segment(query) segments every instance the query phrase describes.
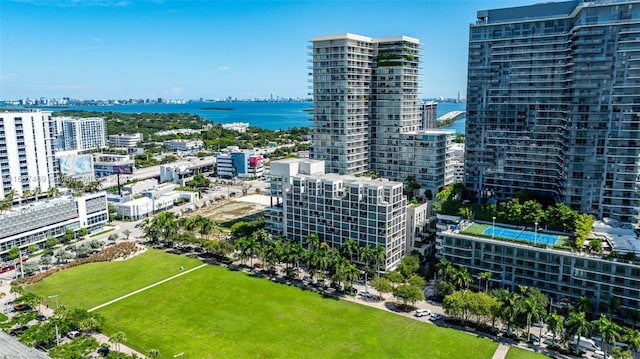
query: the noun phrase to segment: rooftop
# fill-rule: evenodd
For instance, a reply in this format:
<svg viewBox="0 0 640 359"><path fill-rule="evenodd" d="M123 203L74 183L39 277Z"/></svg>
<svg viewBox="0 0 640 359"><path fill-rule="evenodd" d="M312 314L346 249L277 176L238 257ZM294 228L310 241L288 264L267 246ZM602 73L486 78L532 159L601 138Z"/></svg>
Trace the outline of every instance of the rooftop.
<svg viewBox="0 0 640 359"><path fill-rule="evenodd" d="M0 357L4 358L19 359L52 359L45 353L32 348L28 347L6 333L0 330Z"/></svg>

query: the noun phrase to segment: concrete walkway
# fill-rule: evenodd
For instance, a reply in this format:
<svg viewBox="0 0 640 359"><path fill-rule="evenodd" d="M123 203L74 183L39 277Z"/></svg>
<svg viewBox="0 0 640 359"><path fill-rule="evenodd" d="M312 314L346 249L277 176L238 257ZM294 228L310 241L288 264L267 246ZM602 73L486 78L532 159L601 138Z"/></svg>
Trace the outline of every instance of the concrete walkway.
<svg viewBox="0 0 640 359"><path fill-rule="evenodd" d="M504 343L499 343L499 345L494 354L492 358L493 359L503 359L506 357L507 353L509 350L510 346Z"/></svg>
<svg viewBox="0 0 640 359"><path fill-rule="evenodd" d="M208 264L203 264L196 267L182 272L173 276L157 282L150 285L134 291L122 296L87 310L89 312L91 312L109 305L129 297L164 283L196 270L208 266Z"/></svg>

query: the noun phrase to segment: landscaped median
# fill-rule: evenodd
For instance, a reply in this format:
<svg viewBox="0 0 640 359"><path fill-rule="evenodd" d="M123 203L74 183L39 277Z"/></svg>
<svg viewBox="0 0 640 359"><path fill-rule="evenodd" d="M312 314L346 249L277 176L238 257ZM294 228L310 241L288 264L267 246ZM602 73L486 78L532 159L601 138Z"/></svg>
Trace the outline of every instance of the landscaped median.
<svg viewBox="0 0 640 359"><path fill-rule="evenodd" d="M179 277L95 311L106 317L105 332L110 334L120 331L126 333L128 345L143 353L152 348L159 349L163 357L183 352L186 357L227 357L231 358L258 357L332 358L336 357L405 358L425 357L434 358L491 358L497 346L495 342L465 333L439 327L373 308L327 297L292 286L275 283L268 280L216 266L209 266ZM87 264L60 272L26 289L45 297L58 294L60 302L68 307L90 308L177 274L181 266L184 270L201 265L201 261L154 250L148 251L126 261Z"/></svg>

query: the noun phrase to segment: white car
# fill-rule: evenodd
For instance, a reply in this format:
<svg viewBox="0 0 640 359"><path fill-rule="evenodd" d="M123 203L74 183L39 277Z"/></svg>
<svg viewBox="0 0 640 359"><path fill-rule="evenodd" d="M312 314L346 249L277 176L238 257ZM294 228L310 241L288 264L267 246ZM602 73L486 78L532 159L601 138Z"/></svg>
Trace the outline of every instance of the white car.
<svg viewBox="0 0 640 359"><path fill-rule="evenodd" d="M431 311L428 309L418 309L417 311L416 309L414 316L417 317L429 316L431 315Z"/></svg>
<svg viewBox="0 0 640 359"><path fill-rule="evenodd" d="M434 314L432 314L430 318L432 321L436 321L439 320L444 319L444 316L440 314L436 313Z"/></svg>
<svg viewBox="0 0 640 359"><path fill-rule="evenodd" d="M72 331L68 333L67 336L71 339L75 338L81 335L80 332L76 331Z"/></svg>
<svg viewBox="0 0 640 359"><path fill-rule="evenodd" d="M612 357L608 355L603 351L597 350L595 351L594 352L594 358L601 359L609 359Z"/></svg>

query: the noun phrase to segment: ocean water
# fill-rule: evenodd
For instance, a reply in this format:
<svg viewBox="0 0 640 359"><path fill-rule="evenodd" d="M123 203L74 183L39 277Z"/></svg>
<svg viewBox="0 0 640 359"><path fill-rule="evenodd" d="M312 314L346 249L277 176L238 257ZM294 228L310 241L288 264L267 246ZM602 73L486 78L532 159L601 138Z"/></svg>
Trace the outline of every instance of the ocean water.
<svg viewBox="0 0 640 359"><path fill-rule="evenodd" d="M312 114L306 111L313 106L311 102L194 102L185 104L164 104L130 105L86 106L72 106L65 108L44 108L52 111L65 110L76 110L129 113L183 113L196 114L206 120L222 124L237 122L245 122L253 126L271 130L283 130L295 127L312 127ZM439 117L449 112L466 109L464 103L439 103L437 116ZM452 128L459 132L464 133L464 118L445 128ZM207 107L231 108L234 110L206 110Z"/></svg>

